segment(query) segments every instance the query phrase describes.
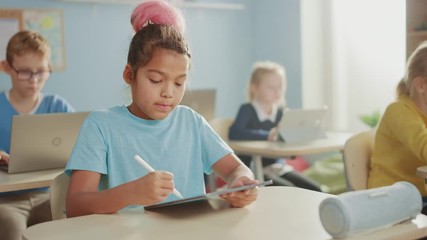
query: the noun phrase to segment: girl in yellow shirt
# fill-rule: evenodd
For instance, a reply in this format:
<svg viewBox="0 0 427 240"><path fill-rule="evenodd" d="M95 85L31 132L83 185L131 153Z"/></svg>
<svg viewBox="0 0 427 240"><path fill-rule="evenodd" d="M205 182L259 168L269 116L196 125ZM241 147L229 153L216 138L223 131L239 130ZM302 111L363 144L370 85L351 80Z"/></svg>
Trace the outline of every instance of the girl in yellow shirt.
<svg viewBox="0 0 427 240"><path fill-rule="evenodd" d="M427 193L423 178L416 176L416 169L420 166L427 165L427 56L427 40L419 45L417 49L412 53L408 60L406 70L406 75L399 83L397 87L397 100L387 107L376 132L375 141L375 146L371 161L371 167L368 180L368 188L380 187L390 185L398 181L407 181L413 183L418 189L423 197L425 203L427 200Z"/></svg>

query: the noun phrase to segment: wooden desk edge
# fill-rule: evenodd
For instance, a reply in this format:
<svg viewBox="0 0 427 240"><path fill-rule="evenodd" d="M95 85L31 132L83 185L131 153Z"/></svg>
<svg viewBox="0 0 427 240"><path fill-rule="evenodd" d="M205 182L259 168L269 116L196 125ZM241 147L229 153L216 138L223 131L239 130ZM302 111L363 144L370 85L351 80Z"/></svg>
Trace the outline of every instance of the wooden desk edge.
<svg viewBox="0 0 427 240"><path fill-rule="evenodd" d="M427 222L427 216L422 213L418 214L416 218L411 220L412 221L406 222L409 224L413 224L418 227L408 232L401 232L395 227L399 227L399 225L403 228L405 223L396 224L394 229L402 235L399 235L395 234L391 239L424 239L427 235L427 226L426 228Z"/></svg>
<svg viewBox="0 0 427 240"><path fill-rule="evenodd" d="M231 143L230 146L234 151L236 154L249 155L257 155L265 157L283 157L298 156L302 155L319 154L327 152L341 152L343 148L339 146L325 147L307 150L305 149L288 151L288 153L284 155L281 151L277 152L273 150L270 149L263 152L257 149L246 148L246 149L239 148L232 144Z"/></svg>
<svg viewBox="0 0 427 240"><path fill-rule="evenodd" d="M12 174L5 173L1 173L0 181L0 192L6 192L24 190L36 188L49 187L53 179L64 171L64 169L60 168L58 169L52 169L32 172Z"/></svg>
<svg viewBox="0 0 427 240"><path fill-rule="evenodd" d="M36 188L49 187L50 184L52 180L43 180L45 181L40 181L36 183L29 182L25 183L13 184L15 185L0 186L0 192L6 192L24 190Z"/></svg>

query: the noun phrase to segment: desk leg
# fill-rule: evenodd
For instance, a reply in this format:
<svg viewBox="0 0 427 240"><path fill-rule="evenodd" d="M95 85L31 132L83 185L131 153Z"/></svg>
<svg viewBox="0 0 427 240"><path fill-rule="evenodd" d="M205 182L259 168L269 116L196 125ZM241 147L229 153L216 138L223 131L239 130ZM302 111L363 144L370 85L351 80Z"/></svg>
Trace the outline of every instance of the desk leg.
<svg viewBox="0 0 427 240"><path fill-rule="evenodd" d="M259 155L253 155L252 158L251 164L251 168L254 173L255 177L255 179L259 180L260 182L264 181L263 167L262 164L262 157Z"/></svg>

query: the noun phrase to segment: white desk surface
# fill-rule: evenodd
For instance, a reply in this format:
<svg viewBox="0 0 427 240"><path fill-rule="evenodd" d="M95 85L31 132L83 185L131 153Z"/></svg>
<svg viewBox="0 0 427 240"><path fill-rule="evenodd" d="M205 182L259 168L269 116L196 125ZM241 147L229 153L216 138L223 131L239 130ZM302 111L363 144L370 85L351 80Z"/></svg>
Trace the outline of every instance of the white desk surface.
<svg viewBox="0 0 427 240"><path fill-rule="evenodd" d="M58 175L64 171L64 169L51 169L53 170L33 171L35 172L18 173L10 174L4 171L0 171L0 192L6 192L10 191L31 189L33 188L48 187L53 179Z"/></svg>
<svg viewBox="0 0 427 240"><path fill-rule="evenodd" d="M166 212L152 212L139 209L131 211L124 211L117 214L105 215L100 214L66 219L43 223L28 228L24 234L24 239L31 240L66 240L87 239L118 240L116 239L137 240L143 239L147 240L194 239L215 240L258 239L291 239L306 240L331 239L330 235L324 230L319 217L318 208L321 201L332 195L293 187L265 187L260 189L258 200L249 206L242 208L219 207L214 209L208 205L202 205L170 210ZM366 234L356 235L347 239L376 239L414 239L427 235L427 216L420 215L415 219L389 228Z"/></svg>
<svg viewBox="0 0 427 240"><path fill-rule="evenodd" d="M295 156L315 154L331 152L342 152L346 141L353 135L353 133L345 132L326 132L326 138L300 143L292 143L264 141L228 141L229 146L234 150L236 154L251 155L253 163L253 171L257 180L264 181L264 176L262 170L262 157L268 157L275 158Z"/></svg>
<svg viewBox="0 0 427 240"><path fill-rule="evenodd" d="M327 132L326 135L327 137L323 139L319 139L311 141L299 143L292 143L264 141L228 141L229 146L238 154L255 155L261 155L264 157L282 157L304 155L314 154L337 151L341 151L343 148L347 139L353 135L352 133L344 132Z"/></svg>

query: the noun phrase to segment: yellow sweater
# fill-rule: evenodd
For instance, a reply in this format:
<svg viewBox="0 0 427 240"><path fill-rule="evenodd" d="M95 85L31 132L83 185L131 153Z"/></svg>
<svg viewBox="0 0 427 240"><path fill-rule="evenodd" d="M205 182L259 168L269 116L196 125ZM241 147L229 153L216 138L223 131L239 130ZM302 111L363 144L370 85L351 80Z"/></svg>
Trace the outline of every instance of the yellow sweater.
<svg viewBox="0 0 427 240"><path fill-rule="evenodd" d="M397 101L390 104L383 115L376 131L374 151L371 160L371 168L368 180L368 188L380 187L390 185L398 181L407 181L413 183L418 189L423 197L427 195L424 185L424 178L416 176L416 169L420 166L427 165L427 116L422 113L411 99L407 97L400 97Z"/></svg>

